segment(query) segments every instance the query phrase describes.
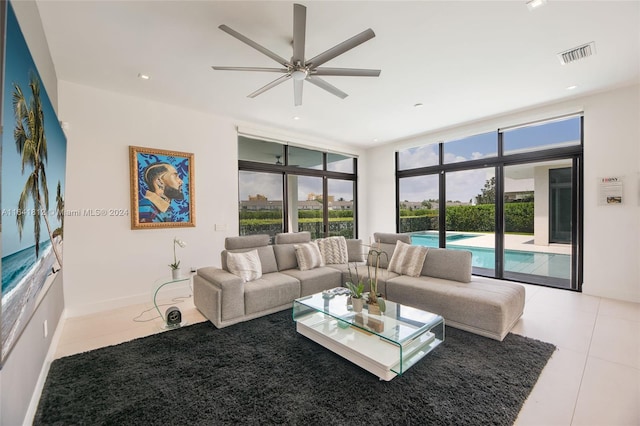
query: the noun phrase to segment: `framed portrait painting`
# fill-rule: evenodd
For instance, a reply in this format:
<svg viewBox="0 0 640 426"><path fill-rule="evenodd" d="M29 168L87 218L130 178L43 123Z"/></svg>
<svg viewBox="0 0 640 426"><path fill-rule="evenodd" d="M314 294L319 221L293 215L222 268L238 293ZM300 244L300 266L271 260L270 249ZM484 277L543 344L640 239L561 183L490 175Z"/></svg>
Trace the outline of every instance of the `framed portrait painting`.
<svg viewBox="0 0 640 426"><path fill-rule="evenodd" d="M194 173L194 155L189 153L130 146L131 196L131 229L146 229L180 227L195 227L195 196Z"/></svg>

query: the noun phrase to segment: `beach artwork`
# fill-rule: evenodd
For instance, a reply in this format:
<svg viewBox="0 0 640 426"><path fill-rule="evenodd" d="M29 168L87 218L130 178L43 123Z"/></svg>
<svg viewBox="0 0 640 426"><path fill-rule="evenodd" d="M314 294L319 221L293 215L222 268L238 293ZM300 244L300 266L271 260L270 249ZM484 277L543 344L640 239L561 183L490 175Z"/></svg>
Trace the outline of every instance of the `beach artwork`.
<svg viewBox="0 0 640 426"><path fill-rule="evenodd" d="M194 155L190 153L155 149L142 147L130 146L131 193L132 229L183 227L195 227L194 160Z"/></svg>
<svg viewBox="0 0 640 426"><path fill-rule="evenodd" d="M62 255L66 154L66 139L21 31L12 7L9 3L6 10L4 73L4 85L2 89L2 145L0 207L2 212L1 219L1 240L2 246L1 271L2 281L0 326L1 330L1 363L5 360L31 318L46 291L60 273L62 266Z"/></svg>

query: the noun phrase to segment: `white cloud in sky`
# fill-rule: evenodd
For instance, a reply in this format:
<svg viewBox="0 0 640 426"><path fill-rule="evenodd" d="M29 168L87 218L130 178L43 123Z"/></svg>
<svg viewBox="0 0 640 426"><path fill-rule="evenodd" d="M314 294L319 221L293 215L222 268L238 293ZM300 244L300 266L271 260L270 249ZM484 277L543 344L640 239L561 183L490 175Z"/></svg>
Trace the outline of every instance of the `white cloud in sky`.
<svg viewBox="0 0 640 426"><path fill-rule="evenodd" d="M495 176L495 168L488 168L446 173L446 200L468 202L480 194L487 180ZM438 174L400 179L400 200L419 202L425 200L439 198L438 181ZM437 164L437 145L428 145L421 147L414 148L400 152L401 168L407 169ZM482 158L484 154L477 152L473 152L470 159L450 153L445 153L444 162L448 164Z"/></svg>
<svg viewBox="0 0 640 426"><path fill-rule="evenodd" d="M403 170L436 165L438 164L438 144L433 145L426 145L405 150L399 152L399 157L400 169Z"/></svg>

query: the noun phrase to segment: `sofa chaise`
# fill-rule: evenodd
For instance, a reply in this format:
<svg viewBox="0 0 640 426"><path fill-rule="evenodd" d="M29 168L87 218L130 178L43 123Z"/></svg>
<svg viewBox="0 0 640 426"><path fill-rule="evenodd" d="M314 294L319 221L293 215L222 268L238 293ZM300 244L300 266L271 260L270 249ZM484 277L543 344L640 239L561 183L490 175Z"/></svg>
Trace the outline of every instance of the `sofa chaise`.
<svg viewBox="0 0 640 426"><path fill-rule="evenodd" d="M414 277L389 271L382 274L383 280L379 281L378 287L388 300L438 314L444 317L447 325L501 341L514 326L523 313L525 300L525 288L521 285L509 282L489 279L472 275L472 253L464 250L429 248L418 277ZM374 233L374 239L378 248L388 254L381 259L381 267L388 268L387 258L391 259L398 243L412 244L408 234Z"/></svg>

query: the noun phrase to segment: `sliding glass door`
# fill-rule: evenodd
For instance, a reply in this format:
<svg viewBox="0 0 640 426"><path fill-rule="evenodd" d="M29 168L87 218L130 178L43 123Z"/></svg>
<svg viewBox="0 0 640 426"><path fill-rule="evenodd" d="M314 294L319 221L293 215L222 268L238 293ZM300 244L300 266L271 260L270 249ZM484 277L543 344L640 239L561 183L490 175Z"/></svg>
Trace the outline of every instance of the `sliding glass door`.
<svg viewBox="0 0 640 426"><path fill-rule="evenodd" d="M573 167L570 159L506 166L504 170L505 179L504 190L504 277L516 280L569 288L572 270L572 245L571 234L573 197L572 184Z"/></svg>
<svg viewBox="0 0 640 426"><path fill-rule="evenodd" d="M445 173L446 209L446 248L472 251L472 258L473 272L479 275L495 277L495 199L496 195L495 182L495 167L485 168L449 172Z"/></svg>

